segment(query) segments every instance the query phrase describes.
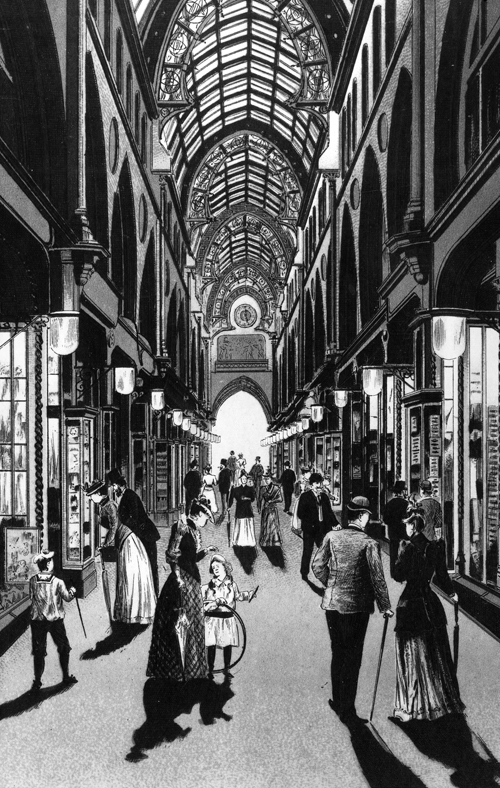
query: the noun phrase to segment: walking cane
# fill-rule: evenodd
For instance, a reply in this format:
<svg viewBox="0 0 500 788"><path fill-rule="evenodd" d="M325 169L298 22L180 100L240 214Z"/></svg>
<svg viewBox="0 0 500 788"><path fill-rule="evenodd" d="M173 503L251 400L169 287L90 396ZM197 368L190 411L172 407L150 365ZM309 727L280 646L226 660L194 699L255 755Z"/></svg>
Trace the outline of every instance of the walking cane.
<svg viewBox="0 0 500 788"><path fill-rule="evenodd" d="M381 667L382 659L386 636L388 624L388 616L384 616L384 622L381 645L378 664L375 683L374 690L372 705L369 720L371 722L373 717L375 705L377 691Z"/></svg>
<svg viewBox="0 0 500 788"><path fill-rule="evenodd" d="M87 638L86 632L83 620L78 598L75 595L74 599L75 599L79 615L85 638Z"/></svg>
<svg viewBox="0 0 500 788"><path fill-rule="evenodd" d="M453 658L455 673L457 672L458 663L459 643L459 621L458 617L459 611L459 606L458 602L454 602L455 623L453 637L453 645L454 649Z"/></svg>

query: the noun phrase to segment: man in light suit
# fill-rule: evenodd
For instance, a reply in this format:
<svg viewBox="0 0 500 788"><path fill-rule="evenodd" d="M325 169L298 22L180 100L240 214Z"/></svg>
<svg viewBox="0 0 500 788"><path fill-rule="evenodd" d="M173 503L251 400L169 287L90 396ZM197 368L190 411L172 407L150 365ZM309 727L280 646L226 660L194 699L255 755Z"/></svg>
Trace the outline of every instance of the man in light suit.
<svg viewBox="0 0 500 788"><path fill-rule="evenodd" d="M387 618L393 616L383 570L379 544L363 531L370 519L369 500L362 496L357 496L347 505L348 525L345 529L328 533L313 559L312 572L326 586L321 607L325 610L331 642L332 657L331 668L332 694L331 707L346 725L351 726L368 721L357 716L355 705L359 672L361 664L365 637L370 614L374 611L374 599L379 609Z"/></svg>

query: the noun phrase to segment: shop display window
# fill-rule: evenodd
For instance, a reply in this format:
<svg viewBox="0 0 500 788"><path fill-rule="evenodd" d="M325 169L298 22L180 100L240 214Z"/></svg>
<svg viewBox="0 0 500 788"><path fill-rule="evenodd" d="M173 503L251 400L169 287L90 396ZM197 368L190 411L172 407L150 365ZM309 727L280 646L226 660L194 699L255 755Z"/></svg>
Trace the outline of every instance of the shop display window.
<svg viewBox="0 0 500 788"><path fill-rule="evenodd" d="M71 565L76 564L81 565L93 556L94 540L94 533L92 527L94 512L94 507L91 501L85 494L85 488L92 480L93 466L92 455L94 422L92 418L80 417L76 418L68 418L66 425L66 449L67 467L65 535L64 541L65 547L65 562Z"/></svg>
<svg viewBox="0 0 500 788"><path fill-rule="evenodd" d="M465 426L465 433L468 446L466 451L468 470L466 477L469 492L465 499L468 507L469 523L468 533L469 541L469 575L483 582L497 585L499 509L499 415L498 370L499 336L496 331L482 327L470 327L469 332L467 382L468 406L468 419Z"/></svg>

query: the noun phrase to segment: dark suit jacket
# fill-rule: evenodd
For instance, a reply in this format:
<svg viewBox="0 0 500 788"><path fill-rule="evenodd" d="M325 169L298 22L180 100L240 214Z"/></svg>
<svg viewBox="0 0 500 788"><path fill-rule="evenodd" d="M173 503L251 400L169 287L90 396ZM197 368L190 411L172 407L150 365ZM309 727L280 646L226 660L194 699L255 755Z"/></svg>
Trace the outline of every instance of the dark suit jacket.
<svg viewBox="0 0 500 788"><path fill-rule="evenodd" d="M221 470L218 477L218 482L219 490L221 494L228 494L231 486L232 477L230 469L226 467Z"/></svg>
<svg viewBox="0 0 500 788"><path fill-rule="evenodd" d="M190 469L186 474L184 478L184 485L186 492L189 495L193 497L198 497L202 488L203 484L201 475L199 471L195 469Z"/></svg>
<svg viewBox="0 0 500 788"><path fill-rule="evenodd" d="M408 501L402 497L396 496L387 503L384 511L383 520L388 527L388 535L389 539L399 540L406 539L406 527L402 522L403 518L407 517Z"/></svg>
<svg viewBox="0 0 500 788"><path fill-rule="evenodd" d="M125 525L144 542L154 542L159 540L160 536L159 532L152 520L148 516L140 498L132 489L126 488L122 496L118 505L118 515L121 522Z"/></svg>
<svg viewBox="0 0 500 788"><path fill-rule="evenodd" d="M288 490L293 491L294 485L296 481L296 473L291 469L289 468L284 470L280 478L279 482L282 486L284 490Z"/></svg>
<svg viewBox="0 0 500 788"><path fill-rule="evenodd" d="M322 523L319 518L319 511L318 498L311 488L301 494L297 506L297 516L301 521L302 530L306 533L319 534L325 534L339 523L332 510L329 498L327 494L323 492L320 493L320 504L323 517Z"/></svg>

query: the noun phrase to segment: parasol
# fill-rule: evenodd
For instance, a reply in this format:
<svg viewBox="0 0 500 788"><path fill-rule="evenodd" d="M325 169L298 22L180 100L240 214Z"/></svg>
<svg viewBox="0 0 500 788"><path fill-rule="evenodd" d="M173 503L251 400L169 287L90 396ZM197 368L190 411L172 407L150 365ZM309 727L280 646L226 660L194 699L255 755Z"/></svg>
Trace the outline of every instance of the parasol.
<svg viewBox="0 0 500 788"><path fill-rule="evenodd" d="M109 618L110 624L112 624L113 620L112 612L111 607L111 598L108 573L105 567L104 557L101 552L101 569L102 585L105 602Z"/></svg>
<svg viewBox="0 0 500 788"><path fill-rule="evenodd" d="M174 628L177 636L179 647L183 671L185 667L185 658L187 635L188 630L190 626L190 623L184 611L180 609L178 618Z"/></svg>

